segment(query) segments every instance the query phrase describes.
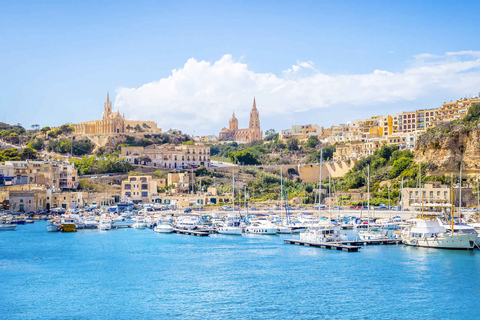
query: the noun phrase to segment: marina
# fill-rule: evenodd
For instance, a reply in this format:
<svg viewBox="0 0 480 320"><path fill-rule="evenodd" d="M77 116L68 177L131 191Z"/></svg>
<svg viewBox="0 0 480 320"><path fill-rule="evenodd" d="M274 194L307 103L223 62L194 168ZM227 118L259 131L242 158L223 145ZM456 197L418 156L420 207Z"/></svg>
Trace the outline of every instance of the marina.
<svg viewBox="0 0 480 320"><path fill-rule="evenodd" d="M146 229L125 228L103 232L93 229L82 229L72 233L46 232L47 221L36 221L32 224L19 226L16 231L0 233L0 279L8 279L9 284L0 288L2 317L6 319L47 318L61 314L71 318L105 319L116 318L185 318L207 313L210 319L239 318L264 319L289 315L298 318L323 317L330 308L342 310L338 318L386 318L396 312L404 319L474 319L480 317L476 292L480 284L480 256L477 251L453 251L405 246L375 245L362 248L358 254L299 245L286 245L283 241L297 236L287 235L270 236L252 235L235 236L216 234L201 238L179 234L165 234ZM347 295L349 308L343 308ZM432 288L444 294L432 294ZM59 286L59 282L69 284Z"/></svg>

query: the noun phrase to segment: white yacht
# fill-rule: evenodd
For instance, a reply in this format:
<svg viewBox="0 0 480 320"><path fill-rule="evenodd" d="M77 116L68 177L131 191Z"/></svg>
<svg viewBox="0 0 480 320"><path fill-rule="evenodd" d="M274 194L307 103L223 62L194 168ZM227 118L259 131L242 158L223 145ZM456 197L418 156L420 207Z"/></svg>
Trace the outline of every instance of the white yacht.
<svg viewBox="0 0 480 320"><path fill-rule="evenodd" d="M221 226L218 226L216 229L217 233L221 234L232 235L242 235L243 231L244 230L240 227L238 222L236 223L228 223Z"/></svg>
<svg viewBox="0 0 480 320"><path fill-rule="evenodd" d="M112 227L112 222L110 218L103 218L100 221L99 225L98 223L98 229L101 230L110 230Z"/></svg>
<svg viewBox="0 0 480 320"><path fill-rule="evenodd" d="M196 229L201 219L197 216L179 216L175 224L175 227L179 229L188 230L192 230Z"/></svg>
<svg viewBox="0 0 480 320"><path fill-rule="evenodd" d="M171 233L175 230L174 229L171 225L164 223L160 222L153 228L154 232L161 233Z"/></svg>
<svg viewBox="0 0 480 320"><path fill-rule="evenodd" d="M336 242L343 241L347 241L348 239L347 235L340 232L340 228L324 227L316 227L308 229L304 232L300 233L300 240L302 241L314 243Z"/></svg>
<svg viewBox="0 0 480 320"><path fill-rule="evenodd" d="M388 229L386 233L381 231L377 228L372 228L370 229L358 231L358 236L360 240L388 240Z"/></svg>
<svg viewBox="0 0 480 320"><path fill-rule="evenodd" d="M278 232L278 227L267 220L256 219L251 221L249 225L245 228L245 233L253 234L272 235L276 235Z"/></svg>
<svg viewBox="0 0 480 320"><path fill-rule="evenodd" d="M50 232L58 232L60 230L61 224L61 223L60 219L52 219L48 221L47 226L47 231Z"/></svg>
<svg viewBox="0 0 480 320"><path fill-rule="evenodd" d="M0 226L0 231L14 231L16 229L17 225L15 224L1 223Z"/></svg>
<svg viewBox="0 0 480 320"><path fill-rule="evenodd" d="M97 228L99 223L96 219L96 216L91 215L88 215L84 216L84 228L92 229L96 229Z"/></svg>
<svg viewBox="0 0 480 320"><path fill-rule="evenodd" d="M410 246L447 249L462 249L470 250L474 248L475 242L472 238L472 234L462 234L447 232L446 228L440 224L437 220L432 220L416 219L416 225L405 231L402 235L403 243Z"/></svg>
<svg viewBox="0 0 480 320"><path fill-rule="evenodd" d="M146 227L146 223L144 218L139 216L140 217L136 217L133 219L134 221L133 225L130 227L137 229L145 229Z"/></svg>

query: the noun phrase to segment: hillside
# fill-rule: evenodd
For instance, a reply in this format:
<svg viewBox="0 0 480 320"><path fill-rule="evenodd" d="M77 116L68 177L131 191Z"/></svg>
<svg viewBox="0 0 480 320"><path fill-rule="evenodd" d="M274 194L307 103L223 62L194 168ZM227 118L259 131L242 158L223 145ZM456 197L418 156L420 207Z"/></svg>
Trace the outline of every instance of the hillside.
<svg viewBox="0 0 480 320"><path fill-rule="evenodd" d="M480 170L480 105L475 105L470 108L468 113L464 119L458 119L448 123L444 123L434 128L430 129L416 140L415 156L416 160L435 165L435 170L439 173L454 171L458 171L461 163L463 163L463 170Z"/></svg>

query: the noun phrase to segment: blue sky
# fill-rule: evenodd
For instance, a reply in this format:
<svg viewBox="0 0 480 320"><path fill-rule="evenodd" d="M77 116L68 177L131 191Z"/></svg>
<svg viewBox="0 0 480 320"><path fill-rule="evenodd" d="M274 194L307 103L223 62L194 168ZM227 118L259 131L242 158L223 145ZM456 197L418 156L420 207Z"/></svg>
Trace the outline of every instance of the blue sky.
<svg viewBox="0 0 480 320"><path fill-rule="evenodd" d="M12 123L50 125L100 119L107 90L115 100L116 107L129 118L156 120L165 131L172 126L188 133L214 134L227 124L232 111L236 111L241 127L248 125L248 113L255 94L263 128L285 129L294 124L312 123L327 126L369 116L419 108L438 107L442 102L465 96L477 95L480 90L479 70L478 1L297 1L203 1L100 1L21 1L0 1L0 87L1 121ZM432 68L425 75L424 68Z"/></svg>

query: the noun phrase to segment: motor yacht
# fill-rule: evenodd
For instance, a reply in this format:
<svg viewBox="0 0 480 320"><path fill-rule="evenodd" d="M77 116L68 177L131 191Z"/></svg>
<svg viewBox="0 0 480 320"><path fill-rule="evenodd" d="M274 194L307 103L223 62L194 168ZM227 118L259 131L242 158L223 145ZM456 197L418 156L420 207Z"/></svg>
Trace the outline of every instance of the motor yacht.
<svg viewBox="0 0 480 320"><path fill-rule="evenodd" d="M47 226L47 231L50 232L55 232L60 231L61 223L60 219L52 219L48 221Z"/></svg>
<svg viewBox="0 0 480 320"><path fill-rule="evenodd" d="M144 218L142 217L136 217L132 220L134 220L134 222L132 226L130 227L137 229L145 229L146 227L146 223Z"/></svg>
<svg viewBox="0 0 480 320"><path fill-rule="evenodd" d="M473 250L475 243L475 239L472 239L472 234L467 234L447 232L446 228L440 224L438 220L415 219L415 226L408 229L402 234L403 243L410 246L446 249L456 249Z"/></svg>
<svg viewBox="0 0 480 320"><path fill-rule="evenodd" d="M112 220L109 218L105 217L101 219L98 225L98 229L101 230L110 230L112 227Z"/></svg>
<svg viewBox="0 0 480 320"><path fill-rule="evenodd" d="M300 234L300 240L302 241L314 243L336 242L343 241L347 241L348 239L347 234L341 233L340 228L336 227L322 226L324 227L313 227L301 233Z"/></svg>
<svg viewBox="0 0 480 320"><path fill-rule="evenodd" d="M217 233L221 234L232 235L242 235L243 231L244 230L240 227L240 223L238 222L229 222L216 228Z"/></svg>
<svg viewBox="0 0 480 320"><path fill-rule="evenodd" d="M174 228L170 225L166 223L160 222L153 228L154 232L161 233L172 233L174 230Z"/></svg>
<svg viewBox="0 0 480 320"><path fill-rule="evenodd" d="M358 236L360 240L388 240L388 229L386 232L382 232L380 229L376 228L372 228L370 229L358 231Z"/></svg>
<svg viewBox="0 0 480 320"><path fill-rule="evenodd" d="M5 223L1 223L0 226L0 231L14 231L16 229L17 225L15 224Z"/></svg>
<svg viewBox="0 0 480 320"><path fill-rule="evenodd" d="M245 233L253 234L272 235L276 235L278 232L278 227L267 220L257 219L253 219L245 229Z"/></svg>

